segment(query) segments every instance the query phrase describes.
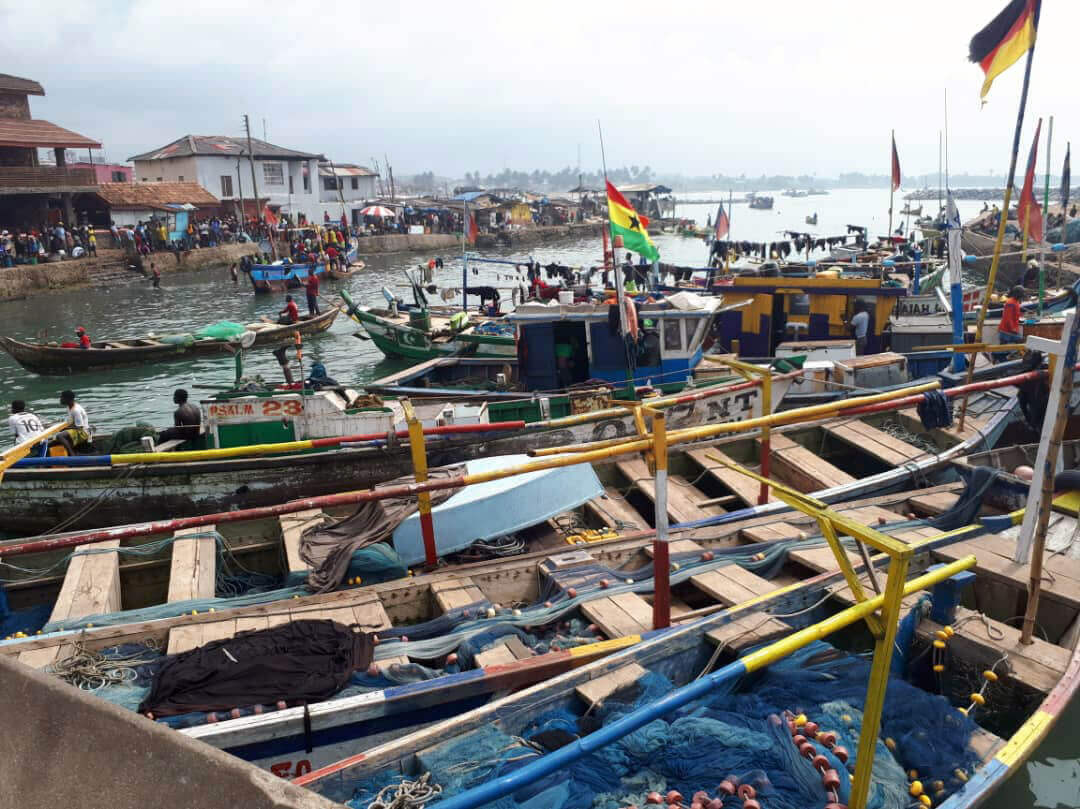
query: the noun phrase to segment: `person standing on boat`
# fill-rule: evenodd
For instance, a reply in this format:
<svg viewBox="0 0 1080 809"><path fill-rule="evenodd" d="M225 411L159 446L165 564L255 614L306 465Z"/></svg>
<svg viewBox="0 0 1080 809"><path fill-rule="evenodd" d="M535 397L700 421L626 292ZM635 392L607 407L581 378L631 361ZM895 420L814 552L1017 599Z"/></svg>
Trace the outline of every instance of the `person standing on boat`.
<svg viewBox="0 0 1080 809"><path fill-rule="evenodd" d="M867 342L867 338L870 320L870 316L863 303L857 301L856 306L856 312L850 321L850 325L856 344L856 355L861 356L865 354Z"/></svg>
<svg viewBox="0 0 1080 809"><path fill-rule="evenodd" d="M1024 293L1024 287L1017 285L1011 289L1003 307L1001 319L998 326L998 344L1022 344L1024 339L1020 322L1021 312L1021 304ZM1004 359L1003 355L995 355L995 361L1000 357Z"/></svg>
<svg viewBox="0 0 1080 809"><path fill-rule="evenodd" d="M84 327L80 326L76 328L76 333L78 336L80 349L89 349L92 347L92 343Z"/></svg>
<svg viewBox="0 0 1080 809"><path fill-rule="evenodd" d="M32 412L26 410L26 406L24 400L13 400L10 407L11 411L8 422L17 445L44 432L44 427L38 416Z"/></svg>
<svg viewBox="0 0 1080 809"><path fill-rule="evenodd" d="M319 286L319 280L315 270L315 265L312 266L305 281L305 288L308 308L310 317L320 314L318 302Z"/></svg>
<svg viewBox="0 0 1080 809"><path fill-rule="evenodd" d="M294 324L299 321L299 315L298 308L291 295L287 295L285 307L279 311L279 324L285 325Z"/></svg>
<svg viewBox="0 0 1080 809"><path fill-rule="evenodd" d="M69 389L61 392L60 403L68 408L68 418L72 423L72 427L57 434L56 441L63 446L69 456L75 456L77 447L89 444L91 439L87 413L81 405L76 403L75 393Z"/></svg>

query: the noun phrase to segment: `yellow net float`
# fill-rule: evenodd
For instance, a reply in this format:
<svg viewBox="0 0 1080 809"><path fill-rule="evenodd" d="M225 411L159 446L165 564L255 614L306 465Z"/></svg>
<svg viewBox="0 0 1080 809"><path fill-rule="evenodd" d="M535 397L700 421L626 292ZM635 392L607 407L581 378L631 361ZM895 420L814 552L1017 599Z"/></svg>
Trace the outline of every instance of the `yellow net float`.
<svg viewBox="0 0 1080 809"><path fill-rule="evenodd" d="M934 672L940 673L945 671L945 666L942 664L936 664L932 667Z"/></svg>
<svg viewBox="0 0 1080 809"><path fill-rule="evenodd" d="M970 695L971 701L977 705L981 706L985 705L985 698L981 693L975 692Z"/></svg>
<svg viewBox="0 0 1080 809"><path fill-rule="evenodd" d="M983 678L989 682L997 682L999 678L997 674L992 670L987 670L982 673Z"/></svg>

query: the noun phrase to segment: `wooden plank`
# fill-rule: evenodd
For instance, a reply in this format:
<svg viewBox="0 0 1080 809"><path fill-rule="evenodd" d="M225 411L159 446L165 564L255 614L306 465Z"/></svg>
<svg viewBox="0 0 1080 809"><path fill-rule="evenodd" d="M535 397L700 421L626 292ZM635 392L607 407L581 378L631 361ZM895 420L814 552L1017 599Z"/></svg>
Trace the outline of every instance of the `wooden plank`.
<svg viewBox="0 0 1080 809"><path fill-rule="evenodd" d="M822 427L828 435L833 436L847 443L889 465L900 466L913 459L925 455L924 451L871 426L857 420L834 425L826 424Z"/></svg>
<svg viewBox="0 0 1080 809"><path fill-rule="evenodd" d="M707 640L713 644L737 652L746 647L757 644L772 636L792 632L791 627L779 620L762 613L755 612L738 618L705 633Z"/></svg>
<svg viewBox="0 0 1080 809"><path fill-rule="evenodd" d="M299 550L301 533L309 527L321 523L323 518L322 510L312 509L278 517L286 554L288 569L287 573L302 573L308 570L308 566L300 557Z"/></svg>
<svg viewBox="0 0 1080 809"><path fill-rule="evenodd" d="M706 499L704 494L676 476L668 476L668 515L673 522L687 522L707 518L724 512L714 507L699 507L696 502ZM646 496L655 504L655 483L644 461L640 458L631 458L615 462L616 468Z"/></svg>
<svg viewBox="0 0 1080 809"><path fill-rule="evenodd" d="M767 542L786 539L796 539L805 538L808 532L796 526L786 522L774 522L766 524L754 526L744 529L740 533L743 540L750 543Z"/></svg>
<svg viewBox="0 0 1080 809"><path fill-rule="evenodd" d="M89 615L119 611L121 607L119 568L119 554L112 552L120 547L120 540L109 540L82 547L75 551L69 562L62 586L51 614L50 621L65 621Z"/></svg>
<svg viewBox="0 0 1080 809"><path fill-rule="evenodd" d="M1005 743L1002 738L979 726L975 726L969 741L969 747L979 758L982 763L988 763L996 753Z"/></svg>
<svg viewBox="0 0 1080 809"><path fill-rule="evenodd" d="M514 662L516 659L512 652L503 644L500 643L487 650L479 653L474 657L478 668L485 668L489 666L501 665Z"/></svg>
<svg viewBox="0 0 1080 809"><path fill-rule="evenodd" d="M728 460L732 460L717 448L685 450L685 454L705 469L710 476L730 490L747 505L757 505L760 486L759 482L724 466L710 459L707 455L713 455ZM770 491L770 502L776 499Z"/></svg>
<svg viewBox="0 0 1080 809"><path fill-rule="evenodd" d="M175 533L172 551L167 601L173 602L214 597L216 576L216 540L211 534L217 529L214 525L200 528L184 529Z"/></svg>
<svg viewBox="0 0 1080 809"><path fill-rule="evenodd" d="M834 571L839 568L836 557L828 544L817 548L792 550L789 554L789 559L802 565L817 573ZM857 552L848 551L847 556L854 567L863 563Z"/></svg>
<svg viewBox="0 0 1080 809"><path fill-rule="evenodd" d="M605 487L605 494L591 500L585 504L585 509L597 517L606 527L617 530L640 529L648 527L648 523L620 494L610 487Z"/></svg>
<svg viewBox="0 0 1080 809"><path fill-rule="evenodd" d="M353 605L354 622L365 631L376 631L390 628L392 624L382 602L374 596L369 603Z"/></svg>
<svg viewBox="0 0 1080 809"><path fill-rule="evenodd" d="M630 663L609 673L581 684L575 687L575 694L587 704L590 710L599 706L608 698L619 691L633 686L643 676L648 672L637 663Z"/></svg>
<svg viewBox="0 0 1080 809"><path fill-rule="evenodd" d="M780 480L803 492L809 493L855 482L855 478L783 434L775 434L770 439L772 469ZM760 438L757 443L760 448Z"/></svg>
<svg viewBox="0 0 1080 809"><path fill-rule="evenodd" d="M459 579L453 579L433 582L430 587L431 593L439 609L444 613L471 605L486 600L483 593L469 577L463 577Z"/></svg>
<svg viewBox="0 0 1080 809"><path fill-rule="evenodd" d="M1068 666L1071 658L1070 651L1035 637L1031 644L1020 644L1020 630L1007 624L986 618L980 614L959 606L953 626L960 625L948 642L949 646L969 664L982 667L995 663L1007 652L1012 673L1009 678L1042 693L1047 693L1057 684ZM929 620L923 620L918 627L918 635L928 642L933 640L935 632L943 627Z"/></svg>
<svg viewBox="0 0 1080 809"><path fill-rule="evenodd" d="M37 669L43 668L68 655L60 653L62 649L70 650L70 646L55 645L24 651L20 653L18 659L20 663L31 667Z"/></svg>
<svg viewBox="0 0 1080 809"><path fill-rule="evenodd" d="M169 630L167 651L168 655L179 654L194 649L202 644L203 629L206 624L194 624L196 625L178 626L173 627Z"/></svg>
<svg viewBox="0 0 1080 809"><path fill-rule="evenodd" d="M652 608L644 599L634 593L624 593L619 595L591 600L582 605L581 610L608 638L616 638L639 634L652 628Z"/></svg>
<svg viewBox="0 0 1080 809"><path fill-rule="evenodd" d="M952 437L958 442L966 441L985 433L986 421L969 413L965 418L965 424L962 432L959 428L959 419L955 420L952 426L945 428L935 428L939 431ZM921 425L921 420L915 407L899 411L900 415L914 421L917 424Z"/></svg>
<svg viewBox="0 0 1080 809"><path fill-rule="evenodd" d="M929 494L913 496L909 499L908 504L912 511L921 517L936 517L954 506L960 496L960 492L938 492Z"/></svg>
<svg viewBox="0 0 1080 809"><path fill-rule="evenodd" d="M690 583L716 601L726 606L742 603L758 596L771 592L776 587L771 582L735 564L730 564L724 567L695 575L690 578Z"/></svg>
<svg viewBox="0 0 1080 809"><path fill-rule="evenodd" d="M704 552L704 548L693 540L685 539L669 541L669 554L672 555L683 553L696 552ZM654 549L654 545L651 542L643 548L645 553L649 558L653 558Z"/></svg>
<svg viewBox="0 0 1080 809"><path fill-rule="evenodd" d="M249 616L235 619L235 629L236 633L247 631L259 631L269 629L270 625L269 619L265 616Z"/></svg>

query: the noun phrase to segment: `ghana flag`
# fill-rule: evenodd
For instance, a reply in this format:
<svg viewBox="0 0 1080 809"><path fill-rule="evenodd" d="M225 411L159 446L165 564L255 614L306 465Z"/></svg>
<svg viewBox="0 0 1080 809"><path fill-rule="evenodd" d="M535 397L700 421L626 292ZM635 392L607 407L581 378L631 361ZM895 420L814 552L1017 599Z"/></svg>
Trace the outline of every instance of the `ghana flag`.
<svg viewBox="0 0 1080 809"><path fill-rule="evenodd" d="M981 98L985 98L994 79L1021 58L1035 43L1041 0L1011 0L1007 7L971 39L968 59L979 64L986 76L981 91Z"/></svg>
<svg viewBox="0 0 1080 809"><path fill-rule="evenodd" d="M659 258L659 251L648 235L647 228L649 221L646 217L638 214L622 194L610 182L606 181L610 225L612 237L621 236L624 248L642 255L652 262Z"/></svg>

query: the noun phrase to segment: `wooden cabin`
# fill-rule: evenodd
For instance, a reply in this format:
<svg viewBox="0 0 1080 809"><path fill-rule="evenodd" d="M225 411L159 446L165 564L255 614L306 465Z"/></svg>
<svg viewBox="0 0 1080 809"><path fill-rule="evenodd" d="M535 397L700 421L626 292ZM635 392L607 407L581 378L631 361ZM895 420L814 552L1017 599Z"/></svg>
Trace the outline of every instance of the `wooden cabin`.
<svg viewBox="0 0 1080 809"><path fill-rule="evenodd" d="M731 286L724 287L723 302L725 308L750 301L749 305L719 314L715 331L721 351L733 351L735 340L741 356L771 357L780 343L793 340L827 340L851 336L849 324L859 302L869 307L870 319L866 352L875 353L884 350L882 333L898 300L907 294L904 286L888 286L878 279L822 277L813 278L736 276Z"/></svg>

